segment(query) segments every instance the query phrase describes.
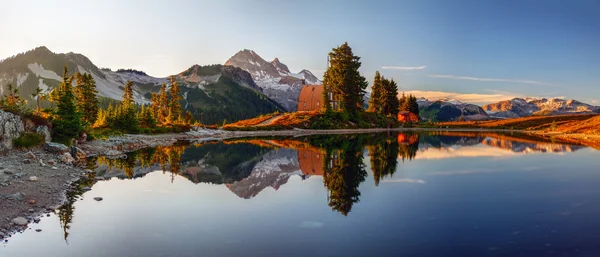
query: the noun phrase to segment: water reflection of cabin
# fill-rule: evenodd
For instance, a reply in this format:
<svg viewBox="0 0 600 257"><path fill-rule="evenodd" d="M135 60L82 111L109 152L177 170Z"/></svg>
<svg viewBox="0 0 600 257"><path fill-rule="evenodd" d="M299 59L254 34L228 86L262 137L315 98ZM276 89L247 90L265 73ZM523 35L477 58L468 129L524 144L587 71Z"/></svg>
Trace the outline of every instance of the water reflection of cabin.
<svg viewBox="0 0 600 257"><path fill-rule="evenodd" d="M323 92L324 88L323 85L304 85L301 90L298 100L298 106L297 111L316 111L322 109L324 101L323 96ZM333 94L331 90L328 90L327 96L329 100L332 109L336 110L340 107L337 98Z"/></svg>
<svg viewBox="0 0 600 257"><path fill-rule="evenodd" d="M298 154L299 165L301 170L303 174L303 178L310 176L323 176L324 172L324 158L325 152L316 148L302 148L297 150ZM337 151L333 151L330 161L326 165L327 170L332 170L333 166L338 164L339 160Z"/></svg>

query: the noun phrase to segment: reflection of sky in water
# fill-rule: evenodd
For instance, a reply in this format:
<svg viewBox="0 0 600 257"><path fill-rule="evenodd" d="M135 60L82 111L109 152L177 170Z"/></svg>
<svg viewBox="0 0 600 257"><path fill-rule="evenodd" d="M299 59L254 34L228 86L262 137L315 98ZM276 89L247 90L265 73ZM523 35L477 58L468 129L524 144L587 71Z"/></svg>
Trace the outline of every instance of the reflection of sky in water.
<svg viewBox="0 0 600 257"><path fill-rule="evenodd" d="M548 153L516 154L504 149L475 145L454 148L452 158L438 158L437 149L420 150L413 161L400 161L394 176L384 178L376 188L373 180L369 155L365 153L364 163L369 174L360 186L360 202L355 203L350 214L343 216L331 210L321 175L304 180L299 176L293 176L277 190L268 187L250 200L239 198L224 185L194 184L182 177L176 177L172 184L170 173L153 172L140 179L101 181L77 203L67 245L63 239L62 229L55 215L31 227L44 229L40 234L30 230L13 238L0 252L0 256L397 256L595 256L600 254L600 246L597 241L600 230L600 186L600 152L590 149L582 149L572 153L554 154ZM103 196L104 202L92 201L94 196Z"/></svg>

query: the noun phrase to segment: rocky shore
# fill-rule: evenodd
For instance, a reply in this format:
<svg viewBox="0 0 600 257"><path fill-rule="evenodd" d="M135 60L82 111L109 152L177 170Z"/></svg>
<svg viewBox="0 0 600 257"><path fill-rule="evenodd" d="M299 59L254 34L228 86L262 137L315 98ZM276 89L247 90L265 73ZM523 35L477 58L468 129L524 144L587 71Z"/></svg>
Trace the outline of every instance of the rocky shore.
<svg viewBox="0 0 600 257"><path fill-rule="evenodd" d="M27 229L27 224L39 221L39 217L53 211L66 201L65 192L72 187L72 183L76 182L83 178L89 178L89 174L94 172L77 165L77 162L91 156L103 155L117 157L122 157L125 153L149 147L169 146L181 141L201 141L220 140L232 138L267 136L302 136L320 134L360 133L372 133L390 131L440 131L440 129L416 129L390 129L334 130L297 130L275 131L232 131L201 129L196 129L186 133L153 135L125 135L111 138L107 140L99 140L83 143L73 149L62 145L50 143L45 146L25 151L13 149L0 154L0 239L8 240L11 234ZM584 136L571 137L579 144L597 147L598 136ZM482 131L479 129L442 129L442 131ZM584 143L589 139L593 139L595 144L591 145ZM485 130L487 131L504 132L496 130Z"/></svg>
<svg viewBox="0 0 600 257"><path fill-rule="evenodd" d="M12 233L27 230L27 224L39 221L39 217L55 210L64 202L66 190L70 188L71 184L91 171L74 166L75 160L68 152L54 148L50 152L48 148L40 147L26 151L12 150L0 156L0 239L6 241Z"/></svg>

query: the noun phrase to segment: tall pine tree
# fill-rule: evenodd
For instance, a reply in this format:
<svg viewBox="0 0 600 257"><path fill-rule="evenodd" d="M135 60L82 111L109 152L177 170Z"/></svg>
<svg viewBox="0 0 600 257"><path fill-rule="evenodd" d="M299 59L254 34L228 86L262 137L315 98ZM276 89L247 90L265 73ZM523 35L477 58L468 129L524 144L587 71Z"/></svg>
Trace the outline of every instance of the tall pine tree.
<svg viewBox="0 0 600 257"><path fill-rule="evenodd" d="M181 116L182 110L181 104L180 103L181 99L180 90L178 84L173 76L171 76L171 86L169 91L170 95L169 107L168 120L169 123L173 123L179 120Z"/></svg>
<svg viewBox="0 0 600 257"><path fill-rule="evenodd" d="M359 74L359 69L361 65L360 61L360 57L354 55L351 48L347 42L335 49L329 54L330 65L324 75L324 81L325 89L331 90L336 99L339 99L339 108L342 112L346 112L354 119L358 119L358 114L363 108L363 97L368 84L365 78Z"/></svg>
<svg viewBox="0 0 600 257"><path fill-rule="evenodd" d="M82 115L83 122L89 125L94 124L97 118L98 113L99 109L98 102L96 84L91 74L86 73L82 74L78 72L75 76L76 80L75 94L77 99L77 109Z"/></svg>
<svg viewBox="0 0 600 257"><path fill-rule="evenodd" d="M383 105L382 92L383 91L382 84L381 76L379 72L380 71L376 71L374 79L371 90L371 93L369 101L368 111L371 112L377 113L381 113L382 109L382 103Z"/></svg>
<svg viewBox="0 0 600 257"><path fill-rule="evenodd" d="M159 106L158 111L158 115L157 122L162 123L160 124L165 123L169 112L168 104L169 102L169 98L167 92L167 88L165 84L162 84L162 86L159 92L158 105Z"/></svg>
<svg viewBox="0 0 600 257"><path fill-rule="evenodd" d="M58 89L57 94L57 109L53 121L53 136L54 140L63 143L70 145L72 139L79 136L79 134L83 132L83 128L81 115L77 109L75 96L73 92L72 81L72 77L67 76L67 68L65 65L63 75L63 80Z"/></svg>
<svg viewBox="0 0 600 257"><path fill-rule="evenodd" d="M390 116L396 117L398 114L399 110L398 89L397 84L392 78L390 81L386 80L384 93L385 91L384 97L383 97L386 104L385 105L386 109L384 114Z"/></svg>

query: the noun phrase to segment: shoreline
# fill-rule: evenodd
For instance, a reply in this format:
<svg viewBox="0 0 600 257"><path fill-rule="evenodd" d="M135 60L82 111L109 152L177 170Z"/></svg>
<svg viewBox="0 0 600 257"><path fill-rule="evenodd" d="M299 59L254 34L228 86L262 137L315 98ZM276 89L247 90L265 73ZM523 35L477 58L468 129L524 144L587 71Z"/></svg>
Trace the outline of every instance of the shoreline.
<svg viewBox="0 0 600 257"><path fill-rule="evenodd" d="M28 229L26 224L16 224L14 218L21 217L26 219L27 223L38 222L40 217L55 211L59 206L65 203L67 191L83 178L87 178L90 171L83 168L59 163L60 155L47 152L40 147L27 150L20 150L14 149L10 151L0 159L0 177L0 185L0 239L7 240L12 234ZM600 150L600 135L557 133L551 133L540 131L533 131L498 129L452 128L377 128L373 129L305 130L301 129L270 131L234 131L198 129L184 133L151 135L127 134L103 140L98 140L87 142L78 146L85 152L88 157L105 155L118 157L126 153L150 147L165 146L171 146L180 141L201 142L250 137L291 136L296 137L331 134L354 134L396 132L463 132L496 133L517 133L537 137L544 140L560 139L575 144L591 147Z"/></svg>

